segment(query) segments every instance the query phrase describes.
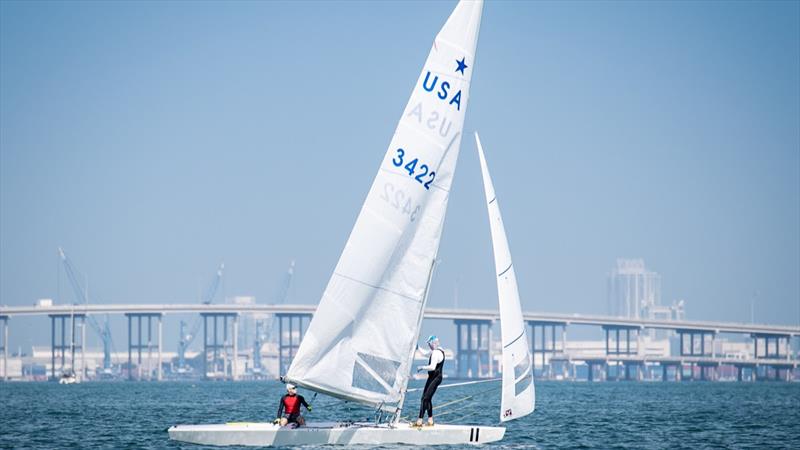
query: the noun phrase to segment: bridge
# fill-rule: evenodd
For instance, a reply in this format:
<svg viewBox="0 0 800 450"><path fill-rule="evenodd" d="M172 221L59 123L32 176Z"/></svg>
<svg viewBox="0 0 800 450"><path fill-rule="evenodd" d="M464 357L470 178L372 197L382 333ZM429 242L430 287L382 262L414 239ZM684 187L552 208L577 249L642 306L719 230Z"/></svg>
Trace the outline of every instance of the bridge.
<svg viewBox="0 0 800 450"><path fill-rule="evenodd" d="M791 350L791 339L800 335L800 326L734 323L729 322L654 320L591 315L525 312L523 316L530 328L531 349L535 365L544 368L546 361L583 362L589 366L589 378L593 379L594 367L607 371L610 366L624 365L627 379L630 366L637 370L648 364L657 363L664 369L664 379L669 367L700 366L701 377L705 378L706 368L727 365L737 367L739 380L743 369L772 368L777 379L782 369L786 378L797 366L797 361ZM7 367L9 319L20 316L48 316L51 321L51 374L55 377L55 361L59 353L63 362L67 351L83 351L84 336L79 336L80 343L65 341L67 320L71 319L72 333L75 337L75 321L83 322L88 315L123 314L128 320L128 375L133 379L134 353L137 367L141 368L142 352L156 350L158 355L157 379L161 379L162 316L172 314L199 314L203 317L205 362L212 355L212 362L231 354L238 355L237 341L230 336L238 336L238 316L245 314L272 314L278 319L279 369L284 373L297 349L307 326L316 309L316 305L290 304L120 304L21 306L0 306L0 351L3 355L3 368ZM425 319L452 320L457 330L456 360L457 372L460 377L483 376L493 374L492 337L492 324L499 319L499 311L443 308L426 308ZM601 357L566 353L566 336L568 327L577 325L601 327L605 333L605 355ZM645 357L641 342L643 331L648 329L675 332L680 338L680 354L677 358ZM714 338L721 333L746 335L753 339L754 351L745 361L714 354ZM237 372L237 358L230 358L230 378L235 379ZM153 336L154 321L157 335ZM681 379L677 371L674 379ZM555 337L558 328L560 340Z"/></svg>
<svg viewBox="0 0 800 450"><path fill-rule="evenodd" d="M82 305L22 306L0 306L0 317L44 315L68 315L72 314L91 315L118 314L176 314L199 313L222 314L229 313L240 314L253 313L276 314L313 314L316 310L317 305L297 304L280 304L276 305L264 304L178 304L128 304ZM625 318L609 316L531 312L524 312L523 316L525 321L532 321L565 324L604 326L635 327L643 329L690 330L702 331L713 330L717 333L740 333L749 334L758 333L787 335L791 337L800 336L800 325L775 325L701 321L679 321ZM499 321L499 312L495 310L454 309L449 308L426 308L425 319Z"/></svg>

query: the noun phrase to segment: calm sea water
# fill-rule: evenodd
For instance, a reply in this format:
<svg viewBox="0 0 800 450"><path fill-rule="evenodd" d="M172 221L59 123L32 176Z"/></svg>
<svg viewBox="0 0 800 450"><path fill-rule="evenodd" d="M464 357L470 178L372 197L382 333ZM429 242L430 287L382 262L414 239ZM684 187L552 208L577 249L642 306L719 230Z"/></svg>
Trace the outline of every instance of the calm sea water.
<svg viewBox="0 0 800 450"><path fill-rule="evenodd" d="M796 383L594 383L538 382L537 388L537 409L531 416L509 423L505 439L493 447L504 448L755 448L800 448L800 384ZM169 441L165 429L174 424L219 423L229 421L268 421L274 417L283 387L279 382L224 383L220 382L143 383L109 382L62 386L51 383L0 383L0 448L202 448ZM439 390L434 404L474 395L472 399L453 405L451 413L440 416L440 422L454 421L488 425L496 424L499 413L499 394L490 383ZM363 419L371 415L369 411L320 396L313 400L312 420ZM410 395L409 403L417 405L419 393ZM314 394L304 393L310 401Z"/></svg>

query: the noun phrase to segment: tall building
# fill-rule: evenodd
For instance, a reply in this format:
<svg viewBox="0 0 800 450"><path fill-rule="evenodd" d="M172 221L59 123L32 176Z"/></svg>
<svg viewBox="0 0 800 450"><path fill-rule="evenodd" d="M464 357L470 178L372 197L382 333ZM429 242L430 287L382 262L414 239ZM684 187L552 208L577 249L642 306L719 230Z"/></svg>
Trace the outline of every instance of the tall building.
<svg viewBox="0 0 800 450"><path fill-rule="evenodd" d="M616 265L609 275L607 283L607 291L608 311L609 315L630 318L647 318L656 306L660 306L661 296L661 285L660 275L646 269L643 259L626 259L620 258L616 260Z"/></svg>

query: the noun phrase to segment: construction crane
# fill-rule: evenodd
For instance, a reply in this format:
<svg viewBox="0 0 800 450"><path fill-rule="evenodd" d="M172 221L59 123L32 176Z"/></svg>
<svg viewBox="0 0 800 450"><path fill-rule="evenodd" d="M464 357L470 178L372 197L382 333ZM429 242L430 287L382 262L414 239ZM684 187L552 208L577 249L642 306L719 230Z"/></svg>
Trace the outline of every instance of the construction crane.
<svg viewBox="0 0 800 450"><path fill-rule="evenodd" d="M85 317L90 326L103 342L103 375L112 375L112 356L113 342L107 315L103 328L101 327L93 316L89 315ZM84 288L81 284L77 274L78 272L71 261L66 255L63 248L59 247L58 251L66 273L75 294L77 304L89 304L88 285Z"/></svg>
<svg viewBox="0 0 800 450"><path fill-rule="evenodd" d="M186 333L186 322L180 321L180 339L178 347L178 364L177 373L182 374L189 372L192 369L186 365L185 352L192 343L198 334L202 319L198 316L195 320L189 333ZM214 278L201 299L203 305L207 305L212 303L215 297L223 276L224 268L224 263L221 263L216 273Z"/></svg>

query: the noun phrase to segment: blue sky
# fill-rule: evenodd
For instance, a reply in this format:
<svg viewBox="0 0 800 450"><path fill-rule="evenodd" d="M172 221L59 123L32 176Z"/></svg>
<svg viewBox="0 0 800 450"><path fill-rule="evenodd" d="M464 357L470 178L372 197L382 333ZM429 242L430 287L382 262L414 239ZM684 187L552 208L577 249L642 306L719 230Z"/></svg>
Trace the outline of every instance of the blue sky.
<svg viewBox="0 0 800 450"><path fill-rule="evenodd" d="M255 295L260 303L272 301L291 258L298 262L290 302L316 303L334 267L432 42L455 2L4 2L0 3L0 304L23 305L44 297L73 301L63 273L58 277L57 247L62 245L89 280L92 297L99 302L194 302L222 260L227 266L223 295ZM605 278L617 257L642 257L662 278L663 302L685 298L690 319L748 321L754 297L756 322L800 323L800 2L532 2L490 1L485 5L465 131L480 130L507 227L525 309L571 313L606 313ZM495 294L490 240L474 141L464 139L430 304L450 306L458 282L460 307L494 308ZM34 343L48 339L18 334L14 339Z"/></svg>

